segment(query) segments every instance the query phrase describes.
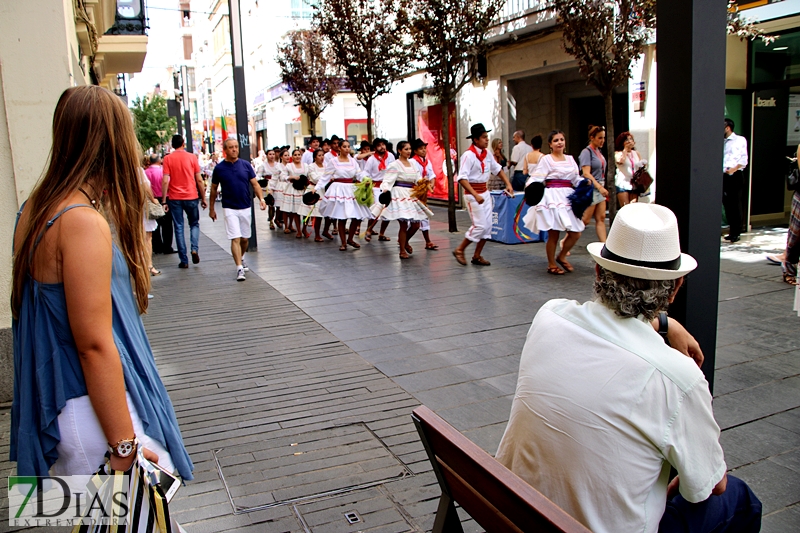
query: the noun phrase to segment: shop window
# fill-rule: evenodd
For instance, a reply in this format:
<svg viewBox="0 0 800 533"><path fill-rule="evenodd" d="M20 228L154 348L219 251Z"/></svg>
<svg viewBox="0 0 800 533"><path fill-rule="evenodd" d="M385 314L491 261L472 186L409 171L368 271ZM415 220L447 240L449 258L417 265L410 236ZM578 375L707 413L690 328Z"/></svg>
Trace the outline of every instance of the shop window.
<svg viewBox="0 0 800 533"><path fill-rule="evenodd" d="M788 80L800 80L800 32L783 33L775 41L768 45L759 40L752 42L752 64L751 83L767 83Z"/></svg>

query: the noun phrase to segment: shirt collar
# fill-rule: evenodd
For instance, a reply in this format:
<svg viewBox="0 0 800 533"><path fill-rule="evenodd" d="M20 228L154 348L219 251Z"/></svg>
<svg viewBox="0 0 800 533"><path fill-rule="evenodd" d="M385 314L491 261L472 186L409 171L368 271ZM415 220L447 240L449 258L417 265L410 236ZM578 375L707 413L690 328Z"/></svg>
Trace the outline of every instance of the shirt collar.
<svg viewBox="0 0 800 533"><path fill-rule="evenodd" d="M731 140L733 140L738 136L734 133L736 132L732 132L730 136L725 139L726 141Z"/></svg>

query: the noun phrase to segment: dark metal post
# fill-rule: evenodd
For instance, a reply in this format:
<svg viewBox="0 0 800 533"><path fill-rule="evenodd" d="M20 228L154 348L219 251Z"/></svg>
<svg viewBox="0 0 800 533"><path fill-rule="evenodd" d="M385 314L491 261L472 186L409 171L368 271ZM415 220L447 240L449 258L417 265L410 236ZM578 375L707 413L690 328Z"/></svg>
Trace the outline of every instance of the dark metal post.
<svg viewBox="0 0 800 533"><path fill-rule="evenodd" d="M185 64L180 67L181 73L182 97L182 101L186 134L186 151L193 154L193 135L191 123L189 104L188 70Z"/></svg>
<svg viewBox="0 0 800 533"><path fill-rule="evenodd" d="M251 158L249 137L245 80L243 61L243 49L241 27L240 0L228 0L233 70L234 96L235 100L237 140L240 148L239 157L245 160L249 163ZM251 236L249 240L249 250L257 250L257 240L255 216L255 209L252 199L254 195L251 189Z"/></svg>
<svg viewBox="0 0 800 533"><path fill-rule="evenodd" d="M723 136L726 40L726 3L718 0L660 0L657 4L658 29L657 34L658 66L657 89L657 141L661 148L657 163L657 202L673 210L679 222L682 250L696 258L699 264L697 270L689 275L683 288L670 308L670 315L677 319L696 337L705 355L703 371L713 391L719 290ZM678 143L682 148L680 157L670 156L670 147Z"/></svg>

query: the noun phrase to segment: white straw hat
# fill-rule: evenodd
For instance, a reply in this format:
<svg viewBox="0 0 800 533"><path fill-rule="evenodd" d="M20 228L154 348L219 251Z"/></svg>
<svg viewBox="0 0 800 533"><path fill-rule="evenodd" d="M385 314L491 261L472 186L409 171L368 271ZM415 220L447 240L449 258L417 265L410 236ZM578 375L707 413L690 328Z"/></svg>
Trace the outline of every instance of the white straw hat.
<svg viewBox="0 0 800 533"><path fill-rule="evenodd" d="M697 268L697 261L688 254L681 253L677 221L673 212L664 206L655 204L633 203L625 206L618 211L606 243L596 242L588 245L587 250L598 264L605 269L633 278L653 280L668 280L680 278Z"/></svg>

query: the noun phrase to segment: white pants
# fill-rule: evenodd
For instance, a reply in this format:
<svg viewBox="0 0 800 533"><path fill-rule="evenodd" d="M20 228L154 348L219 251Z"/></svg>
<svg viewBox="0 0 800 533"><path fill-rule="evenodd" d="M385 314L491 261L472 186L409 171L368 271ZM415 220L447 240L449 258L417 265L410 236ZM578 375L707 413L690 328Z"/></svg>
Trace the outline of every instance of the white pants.
<svg viewBox="0 0 800 533"><path fill-rule="evenodd" d="M57 418L61 440L57 446L58 458L51 468L50 473L55 476L66 475L93 475L105 461L104 457L108 447L107 440L88 396L86 395L68 400ZM158 464L171 473L175 468L170 455L162 445L144 433L143 425L126 391L128 407L134 430L141 446L154 452L159 457Z"/></svg>
<svg viewBox="0 0 800 533"><path fill-rule="evenodd" d="M229 240L240 238L249 238L251 235L251 208L237 209L224 208L223 210L225 219L226 233Z"/></svg>
<svg viewBox="0 0 800 533"><path fill-rule="evenodd" d="M464 197L472 222L472 224L465 234L465 238L473 242L478 242L482 240L490 238L492 229L493 200L489 190L479 194L484 200L482 204L479 204L472 195L464 193Z"/></svg>

